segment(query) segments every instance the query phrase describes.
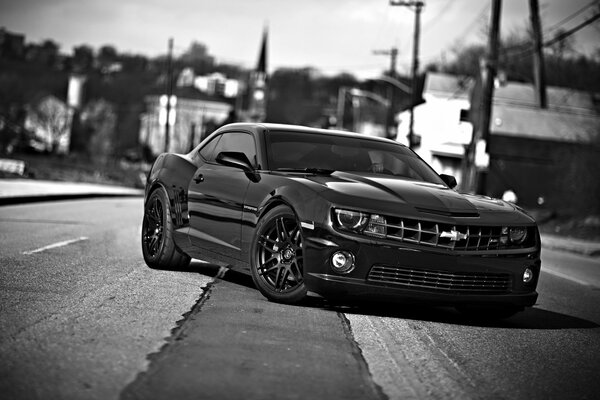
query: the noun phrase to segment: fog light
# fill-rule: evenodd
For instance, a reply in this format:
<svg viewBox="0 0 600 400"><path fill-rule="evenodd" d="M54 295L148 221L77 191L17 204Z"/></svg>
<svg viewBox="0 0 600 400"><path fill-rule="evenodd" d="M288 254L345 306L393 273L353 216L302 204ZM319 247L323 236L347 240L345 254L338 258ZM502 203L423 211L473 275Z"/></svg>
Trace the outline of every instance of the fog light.
<svg viewBox="0 0 600 400"><path fill-rule="evenodd" d="M349 273L354 267L354 258L353 254L347 251L337 251L332 255L331 260L331 265L334 270L339 273Z"/></svg>
<svg viewBox="0 0 600 400"><path fill-rule="evenodd" d="M523 282L526 283L530 283L533 279L534 275L532 270L530 268L526 268L523 274Z"/></svg>

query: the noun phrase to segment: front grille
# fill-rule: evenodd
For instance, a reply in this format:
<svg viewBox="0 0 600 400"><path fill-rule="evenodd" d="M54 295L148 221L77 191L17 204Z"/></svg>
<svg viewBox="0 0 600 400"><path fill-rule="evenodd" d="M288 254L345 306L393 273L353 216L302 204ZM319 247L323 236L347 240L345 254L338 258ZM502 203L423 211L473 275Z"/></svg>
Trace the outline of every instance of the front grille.
<svg viewBox="0 0 600 400"><path fill-rule="evenodd" d="M413 219L385 216L385 224L371 220L370 224L385 227L386 235L372 235L379 237L413 244L446 249L470 251L520 249L535 245L535 233L532 227L527 227L527 239L521 244L515 244L508 241L507 235L502 233L502 226L481 226L453 225Z"/></svg>
<svg viewBox="0 0 600 400"><path fill-rule="evenodd" d="M397 285L413 288L423 288L438 291L459 293L482 294L499 294L509 292L512 285L511 275L505 273L475 272L452 272L436 270L419 269L397 266L374 265L371 269L367 278L368 281Z"/></svg>

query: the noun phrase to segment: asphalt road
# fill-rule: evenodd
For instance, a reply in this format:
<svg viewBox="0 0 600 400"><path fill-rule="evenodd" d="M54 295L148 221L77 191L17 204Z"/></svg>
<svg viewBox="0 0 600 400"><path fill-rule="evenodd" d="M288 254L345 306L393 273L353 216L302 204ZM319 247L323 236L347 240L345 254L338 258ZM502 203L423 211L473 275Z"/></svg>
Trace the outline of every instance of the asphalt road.
<svg viewBox="0 0 600 400"><path fill-rule="evenodd" d="M338 307L316 300L308 306L294 307L270 303L261 296L245 273L195 261L188 271L153 271L144 265L138 245L142 209L141 198L41 203L0 208L0 394L7 399L137 399L197 398L208 399L297 399L494 398L505 399L595 398L600 391L600 289L595 280L600 267L600 258L582 257L546 250L542 259L552 273L543 273L539 286L540 297L537 306L501 323L483 324L464 319L452 309L407 307Z"/></svg>

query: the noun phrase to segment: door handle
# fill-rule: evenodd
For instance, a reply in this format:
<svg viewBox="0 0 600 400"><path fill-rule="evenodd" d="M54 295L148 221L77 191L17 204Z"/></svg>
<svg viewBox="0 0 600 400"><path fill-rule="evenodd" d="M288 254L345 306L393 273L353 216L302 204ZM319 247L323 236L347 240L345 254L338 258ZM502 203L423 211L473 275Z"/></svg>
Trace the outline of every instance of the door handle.
<svg viewBox="0 0 600 400"><path fill-rule="evenodd" d="M204 181L204 178L202 174L200 174L193 178L193 179L196 183L200 183Z"/></svg>

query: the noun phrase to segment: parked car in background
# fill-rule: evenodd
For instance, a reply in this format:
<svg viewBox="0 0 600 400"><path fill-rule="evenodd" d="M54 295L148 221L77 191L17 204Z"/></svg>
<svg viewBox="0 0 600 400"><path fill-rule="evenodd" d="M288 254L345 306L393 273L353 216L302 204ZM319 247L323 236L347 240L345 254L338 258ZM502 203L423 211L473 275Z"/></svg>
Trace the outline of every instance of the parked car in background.
<svg viewBox="0 0 600 400"><path fill-rule="evenodd" d="M506 317L536 303L536 287L540 271L540 239L535 221L515 205L501 200L457 193L456 180L451 176L439 175L407 147L389 140L344 132L278 124L236 123L218 129L188 154L161 154L154 163L147 179L141 242L145 261L152 268L185 268L192 258L223 261L247 266L258 289L269 300L286 303L299 303L311 294L342 300L358 299L452 305L465 312L497 317Z"/></svg>

